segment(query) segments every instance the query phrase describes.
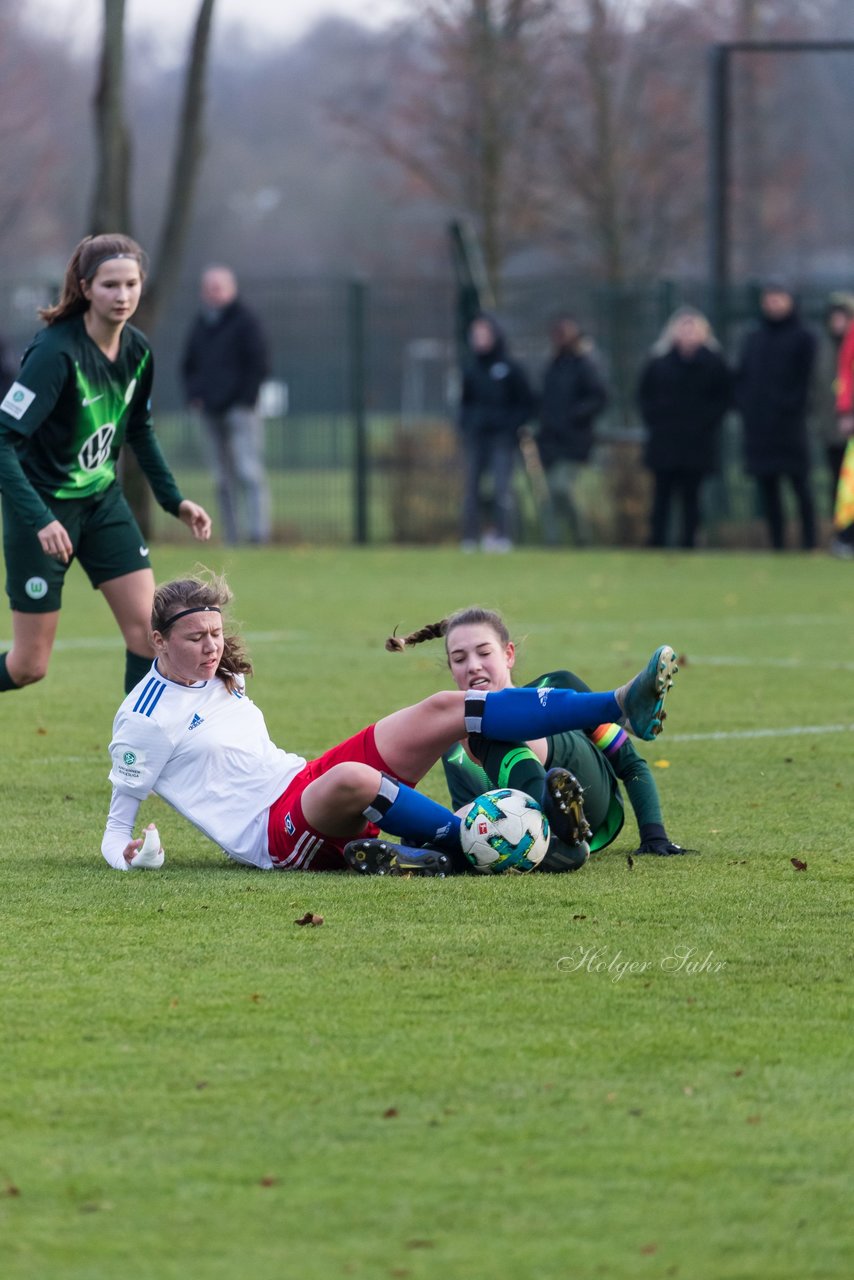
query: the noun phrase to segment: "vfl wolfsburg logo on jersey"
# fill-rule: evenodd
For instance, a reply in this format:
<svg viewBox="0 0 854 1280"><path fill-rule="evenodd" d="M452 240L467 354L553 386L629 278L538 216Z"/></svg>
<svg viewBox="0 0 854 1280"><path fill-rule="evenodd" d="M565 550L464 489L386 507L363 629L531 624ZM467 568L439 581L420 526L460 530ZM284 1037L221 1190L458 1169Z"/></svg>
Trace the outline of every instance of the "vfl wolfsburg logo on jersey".
<svg viewBox="0 0 854 1280"><path fill-rule="evenodd" d="M134 367L126 364L111 377L104 371L91 369L84 361L75 361L75 378L78 397L78 406L74 437L68 459L66 481L56 493L58 497L84 496L104 489L115 477L114 456L121 442L127 416L131 410L143 371L150 360L150 353L146 350Z"/></svg>
<svg viewBox="0 0 854 1280"><path fill-rule="evenodd" d="M95 471L108 460L112 441L115 434L115 424L107 423L86 440L78 455L78 462L82 470L89 472Z"/></svg>

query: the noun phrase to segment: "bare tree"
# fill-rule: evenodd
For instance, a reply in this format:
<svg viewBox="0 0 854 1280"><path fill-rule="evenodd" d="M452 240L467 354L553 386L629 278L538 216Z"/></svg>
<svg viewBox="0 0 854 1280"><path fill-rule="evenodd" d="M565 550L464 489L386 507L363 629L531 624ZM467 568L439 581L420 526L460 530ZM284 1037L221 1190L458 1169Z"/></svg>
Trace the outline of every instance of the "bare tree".
<svg viewBox="0 0 854 1280"><path fill-rule="evenodd" d="M205 71L209 53L214 0L201 0L191 39L174 163L154 264L154 272L138 312L139 324L150 330L177 274L188 228L201 152L201 135L204 101ZM122 230L128 232L132 228L129 195L130 169L130 141L124 113L124 0L104 0L104 18L99 77L95 98L95 111L98 163L92 214L93 231ZM126 494L146 538L150 533L150 492L134 456L125 449L122 456L122 479Z"/></svg>
<svg viewBox="0 0 854 1280"><path fill-rule="evenodd" d="M128 232L131 226L129 192L130 162L130 141L124 111L124 48L125 0L104 0L104 15L98 79L94 100L94 107L97 166L93 192L90 222L93 235L120 229Z"/></svg>
<svg viewBox="0 0 854 1280"><path fill-rule="evenodd" d="M69 191L73 175L81 172L81 152L69 123L74 101L85 92L85 76L78 64L69 59L59 41L38 38L21 20L20 9L12 0L0 0L0 260L6 285L31 257L49 255L55 238L63 242L61 223L64 211L71 207L80 218L75 191Z"/></svg>
<svg viewBox="0 0 854 1280"><path fill-rule="evenodd" d="M707 12L667 0L651 0L642 10L628 0L578 0L569 8L555 42L552 190L553 224L574 245L576 259L586 260L596 277L619 287L640 275L659 272L675 242L687 245L701 234L704 169L704 94L697 91L703 82L705 45L712 33Z"/></svg>
<svg viewBox="0 0 854 1280"><path fill-rule="evenodd" d="M539 208L535 158L540 151L545 102L540 64L552 0L432 0L418 9L421 40L411 44L408 58L393 64L387 90L378 100L375 85L334 104L338 117L402 166L422 188L442 200L450 212L472 218L481 240L487 277L493 293L500 295L501 272L509 247L517 237L529 235L536 226Z"/></svg>
<svg viewBox="0 0 854 1280"><path fill-rule="evenodd" d="M177 274L188 229L202 149L206 67L209 55L215 0L201 0L192 34L186 70L175 154L157 248L153 256L154 272L140 310L140 322L147 328L154 327L158 312L168 295L169 286ZM98 161L91 222L94 233L118 229L129 231L132 225L129 194L131 144L124 112L124 48L125 0L104 0L104 17L99 76L94 102Z"/></svg>
<svg viewBox="0 0 854 1280"><path fill-rule="evenodd" d="M209 55L213 14L215 0L201 0L192 37L185 79L177 142L164 216L155 254L155 275L146 294L143 321L152 327L177 277L189 227L203 147L203 130L206 69Z"/></svg>

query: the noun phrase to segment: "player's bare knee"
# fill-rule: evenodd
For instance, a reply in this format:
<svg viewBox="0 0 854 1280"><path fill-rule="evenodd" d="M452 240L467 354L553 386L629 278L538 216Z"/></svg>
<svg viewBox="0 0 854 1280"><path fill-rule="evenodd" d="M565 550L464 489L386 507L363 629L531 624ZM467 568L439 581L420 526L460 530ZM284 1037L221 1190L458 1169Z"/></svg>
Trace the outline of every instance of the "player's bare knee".
<svg viewBox="0 0 854 1280"><path fill-rule="evenodd" d="M425 725L441 730L444 728L460 737L462 731L462 725L465 712L466 694L457 689L442 689L436 694L432 694L421 703L425 719Z"/></svg>
<svg viewBox="0 0 854 1280"><path fill-rule="evenodd" d="M344 809L360 811L371 801L376 793L378 776L377 771L370 766L359 762L341 762L330 769L325 776L334 787L337 801Z"/></svg>
<svg viewBox="0 0 854 1280"><path fill-rule="evenodd" d="M438 725L446 723L455 728L464 715L465 693L458 690L443 690L429 696L421 702L421 707L426 716L434 721Z"/></svg>
<svg viewBox="0 0 854 1280"><path fill-rule="evenodd" d="M43 657L37 654L28 654L19 658L16 654L7 658L7 671L16 685L22 687L39 682L46 676L49 663L49 655Z"/></svg>

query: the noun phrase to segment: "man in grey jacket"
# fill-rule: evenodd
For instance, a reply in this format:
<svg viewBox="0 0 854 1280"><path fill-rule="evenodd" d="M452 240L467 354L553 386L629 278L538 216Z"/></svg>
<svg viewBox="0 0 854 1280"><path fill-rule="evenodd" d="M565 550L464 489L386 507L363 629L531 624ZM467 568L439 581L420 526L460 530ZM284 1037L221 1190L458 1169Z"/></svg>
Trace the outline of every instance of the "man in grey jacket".
<svg viewBox="0 0 854 1280"><path fill-rule="evenodd" d="M239 297L236 276L227 266L209 266L201 277L201 306L187 338L181 367L189 405L201 416L221 512L224 540L232 545L242 541L265 544L270 538L270 501L263 460L263 424L256 408L260 387L269 370L266 343L257 319Z"/></svg>

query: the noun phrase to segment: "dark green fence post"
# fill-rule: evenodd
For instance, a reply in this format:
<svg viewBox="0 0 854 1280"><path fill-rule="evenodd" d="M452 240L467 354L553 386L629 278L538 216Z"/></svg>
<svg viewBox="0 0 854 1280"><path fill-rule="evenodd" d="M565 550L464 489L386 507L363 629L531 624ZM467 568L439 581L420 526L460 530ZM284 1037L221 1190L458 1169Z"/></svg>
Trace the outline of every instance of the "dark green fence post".
<svg viewBox="0 0 854 1280"><path fill-rule="evenodd" d="M348 317L349 387L350 407L354 436L354 542L360 546L369 542L368 519L368 461L366 403L367 367L366 332L367 284L361 280L351 280L348 286Z"/></svg>
<svg viewBox="0 0 854 1280"><path fill-rule="evenodd" d="M659 323L662 329L677 308L678 291L675 282L669 279L662 279L659 283Z"/></svg>

